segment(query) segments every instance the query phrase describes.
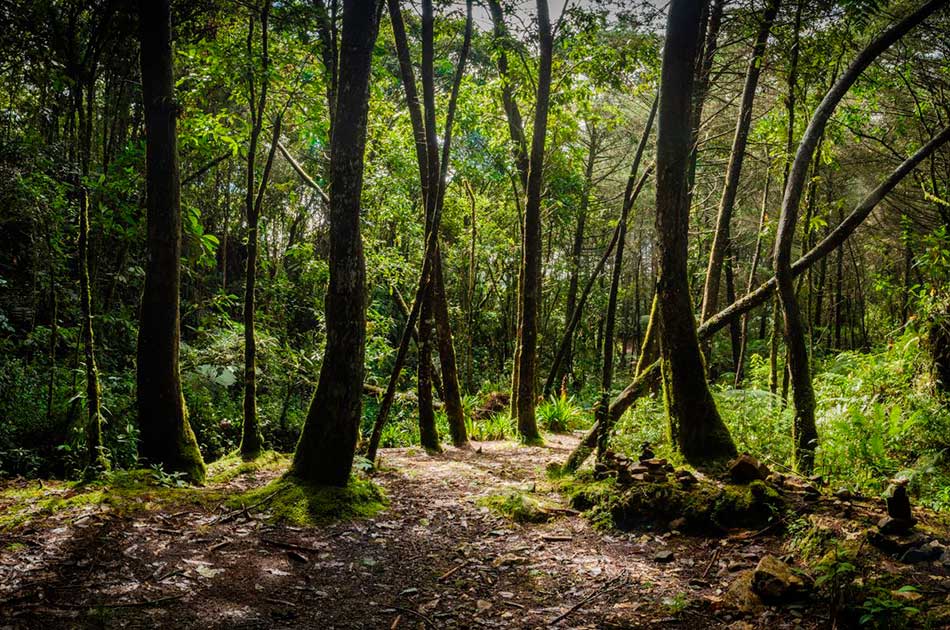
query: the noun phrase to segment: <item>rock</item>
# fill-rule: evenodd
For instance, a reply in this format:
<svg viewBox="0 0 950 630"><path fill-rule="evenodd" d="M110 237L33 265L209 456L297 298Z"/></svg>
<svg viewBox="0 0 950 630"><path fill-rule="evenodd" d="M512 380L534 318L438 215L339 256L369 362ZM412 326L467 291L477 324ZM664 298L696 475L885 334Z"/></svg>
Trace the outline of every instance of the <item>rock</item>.
<svg viewBox="0 0 950 630"><path fill-rule="evenodd" d="M901 555L909 549L923 546L927 541L925 537L919 534L897 533L885 533L875 529L870 529L867 534L868 543L885 552L896 555Z"/></svg>
<svg viewBox="0 0 950 630"><path fill-rule="evenodd" d="M653 459L655 455L649 442L643 442L641 445L641 453L639 459L641 462L646 460Z"/></svg>
<svg viewBox="0 0 950 630"><path fill-rule="evenodd" d="M770 602L784 601L799 595L804 592L806 585L804 579L793 572L789 566L774 556L766 555L761 559L753 572L751 588L763 601Z"/></svg>
<svg viewBox="0 0 950 630"><path fill-rule="evenodd" d="M660 563L669 563L674 560L675 556L673 552L669 550L662 550L657 552L654 556L654 561Z"/></svg>
<svg viewBox="0 0 950 630"><path fill-rule="evenodd" d="M938 547L932 546L929 543L920 547L907 549L900 557L900 561L904 563L911 564L935 560L942 556L942 550Z"/></svg>
<svg viewBox="0 0 950 630"><path fill-rule="evenodd" d="M687 521L685 518L681 517L673 520L669 523L669 528L672 530L680 530L687 525Z"/></svg>
<svg viewBox="0 0 950 630"><path fill-rule="evenodd" d="M892 516L885 516L880 519L877 524L878 529L881 533L886 535L895 534L902 534L907 532L913 528L916 523L915 519L911 518L908 520L896 518Z"/></svg>
<svg viewBox="0 0 950 630"><path fill-rule="evenodd" d="M892 483L888 488L885 494L885 499L888 516L894 519L904 521L913 521L910 503L906 488L906 481Z"/></svg>
<svg viewBox="0 0 950 630"><path fill-rule="evenodd" d="M739 573L729 587L723 597L724 602L733 606L745 613L750 613L761 609L764 605L762 599L752 590L753 575L754 571L750 570L746 570Z"/></svg>
<svg viewBox="0 0 950 630"><path fill-rule="evenodd" d="M657 470L661 469L666 466L668 462L664 459L655 458L651 458L645 460L641 459L640 463L644 466L651 470Z"/></svg>
<svg viewBox="0 0 950 630"><path fill-rule="evenodd" d="M748 454L743 453L730 463L729 468L730 475L734 481L741 483L746 483L757 480L765 480L770 473L769 469L757 459Z"/></svg>
<svg viewBox="0 0 950 630"><path fill-rule="evenodd" d="M839 487L834 493L834 496L839 499L844 500L850 500L854 498L854 494L848 489L843 487Z"/></svg>
<svg viewBox="0 0 950 630"><path fill-rule="evenodd" d="M682 485L685 486L690 486L698 483L698 481L694 474L690 471L685 469L682 469L675 471L676 480Z"/></svg>

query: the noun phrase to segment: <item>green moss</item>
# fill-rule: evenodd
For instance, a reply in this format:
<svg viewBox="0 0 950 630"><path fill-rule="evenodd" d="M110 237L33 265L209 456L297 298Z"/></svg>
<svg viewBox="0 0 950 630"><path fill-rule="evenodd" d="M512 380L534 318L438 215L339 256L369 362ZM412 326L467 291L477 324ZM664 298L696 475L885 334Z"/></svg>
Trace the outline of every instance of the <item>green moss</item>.
<svg viewBox="0 0 950 630"><path fill-rule="evenodd" d="M285 475L265 486L253 489L230 498L226 504L233 508L247 507L270 514L270 521L300 525L322 524L330 521L372 517L386 506L385 494L377 485L366 479L353 476L345 487L316 486L303 482L289 475Z"/></svg>
<svg viewBox="0 0 950 630"><path fill-rule="evenodd" d="M525 492L512 489L502 493L492 494L482 497L477 500L478 505L486 507L495 513L520 523L539 523L549 521L552 517L551 507L556 507L551 502Z"/></svg>
<svg viewBox="0 0 950 630"><path fill-rule="evenodd" d="M232 453L208 465L207 470L207 481L211 483L227 483L238 477L262 471L272 471L285 470L289 468L291 459L289 455L270 450L261 453L257 458L250 460L245 460L239 452Z"/></svg>
<svg viewBox="0 0 950 630"><path fill-rule="evenodd" d="M572 507L584 512L586 517L597 527L616 527L620 529L630 529L646 523L665 524L677 518L685 518L689 529L726 529L736 527L760 528L768 524L783 504L777 492L762 482L755 482L746 486L721 486L704 480L686 489L675 482L638 483L625 489L618 487L613 477L596 481L590 471L584 471L574 476L552 476L554 487L568 498Z"/></svg>
<svg viewBox="0 0 950 630"><path fill-rule="evenodd" d="M71 483L48 481L42 486L33 486L9 488L0 491L0 531L6 531L58 514L68 515L72 512L77 513L87 506L102 506L116 514L129 515L152 510L175 510L190 507L203 508L220 502L225 495L221 490L190 487L164 487L154 470L133 470L104 473L100 478L88 483L75 482Z"/></svg>

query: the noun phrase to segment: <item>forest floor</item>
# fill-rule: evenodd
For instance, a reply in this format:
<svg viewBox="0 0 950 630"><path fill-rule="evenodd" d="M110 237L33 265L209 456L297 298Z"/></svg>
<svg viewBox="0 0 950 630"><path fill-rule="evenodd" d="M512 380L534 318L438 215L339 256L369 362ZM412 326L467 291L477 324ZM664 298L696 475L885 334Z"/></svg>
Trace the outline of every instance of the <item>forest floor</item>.
<svg viewBox="0 0 950 630"><path fill-rule="evenodd" d="M745 615L721 603L738 570L751 568L763 554L781 555L782 536L686 536L661 528L622 533L598 531L567 505L545 478L544 467L551 461L562 462L578 438L550 435L544 447L528 447L509 442L488 442L430 457L417 448L383 450L383 468L375 477L387 495L388 507L371 517L311 527L269 524L267 510L228 509L221 498L274 481L287 464L285 459L208 484L202 495L184 494L173 502L174 489L152 498L132 498L135 509L119 509L99 496L76 502L76 488L31 480L9 481L0 486L0 517L9 516L16 497L40 490L42 499L31 500L36 517L0 530L0 628L437 628L733 628L827 628L828 607L800 606L766 607ZM533 492L550 506L550 521L519 525L483 506L486 498L508 490ZM69 509L50 509L49 498L69 502ZM658 561L659 551L671 550L673 557Z"/></svg>

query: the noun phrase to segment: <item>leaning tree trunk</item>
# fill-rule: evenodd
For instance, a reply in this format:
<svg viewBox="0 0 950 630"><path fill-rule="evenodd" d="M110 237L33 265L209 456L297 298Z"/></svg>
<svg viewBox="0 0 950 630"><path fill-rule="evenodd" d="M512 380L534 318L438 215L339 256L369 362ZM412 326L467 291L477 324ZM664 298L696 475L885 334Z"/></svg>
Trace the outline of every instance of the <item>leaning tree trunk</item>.
<svg viewBox="0 0 950 630"><path fill-rule="evenodd" d="M156 1L142 0L139 4L142 85L145 115L148 251L141 307L137 354L137 399L140 433L139 453L142 459L153 464L160 464L168 471L183 472L194 482L203 481L205 469L195 436L189 424L181 387L179 363L180 324L179 308L181 231L180 193L176 125L178 109L175 101L171 38L171 13L169 0Z"/></svg>
<svg viewBox="0 0 950 630"><path fill-rule="evenodd" d="M734 455L737 450L719 414L706 381L702 354L700 350L689 290L687 273L689 210L687 183L691 145L691 101L701 3L697 0L672 0L669 10L661 79L657 147L657 201L656 216L658 277L657 292L662 373L672 440L675 446L690 462L701 463Z"/></svg>
<svg viewBox="0 0 950 630"><path fill-rule="evenodd" d="M779 219L773 258L778 295L784 314L784 329L795 408L793 451L793 462L799 471L806 473L813 469L818 436L815 421L815 398L811 379L807 344L803 322L796 296L791 267L792 247L798 212L811 160L828 122L838 104L853 84L871 63L910 30L939 8L947 4L947 0L929 0L912 13L882 33L864 49L825 95L812 117L800 143L790 170Z"/></svg>
<svg viewBox="0 0 950 630"><path fill-rule="evenodd" d="M379 24L378 13L357 0L344 0L339 74L330 161L331 201L329 211L329 284L325 301L327 340L318 383L293 460L291 471L294 475L311 483L342 486L348 482L354 458L362 412L365 341L365 267L360 229L360 211L372 56Z"/></svg>
<svg viewBox="0 0 950 630"><path fill-rule="evenodd" d="M841 246L871 213L884 197L889 193L915 168L939 148L950 141L950 126L947 126L916 152L907 158L884 180L861 201L839 224L808 252L791 265L792 277L798 277L813 265ZM719 312L698 328L697 333L700 340L708 339L719 330L757 307L766 303L776 290L776 279L772 277L745 296ZM610 403L610 418L615 422L645 391L641 377L655 369L656 363L651 364L654 354L650 349L656 317L651 314L649 327L644 336L643 348L633 382ZM592 430L584 439L583 444L592 449L597 433ZM654 312L658 306L654 298Z"/></svg>
<svg viewBox="0 0 950 630"><path fill-rule="evenodd" d="M767 42L781 0L767 0L749 62L728 165L719 208L714 236L709 258L703 296L701 317L703 321L716 312L719 302L720 282L724 265L730 245L730 225L739 187L740 179L752 118L753 106Z"/></svg>

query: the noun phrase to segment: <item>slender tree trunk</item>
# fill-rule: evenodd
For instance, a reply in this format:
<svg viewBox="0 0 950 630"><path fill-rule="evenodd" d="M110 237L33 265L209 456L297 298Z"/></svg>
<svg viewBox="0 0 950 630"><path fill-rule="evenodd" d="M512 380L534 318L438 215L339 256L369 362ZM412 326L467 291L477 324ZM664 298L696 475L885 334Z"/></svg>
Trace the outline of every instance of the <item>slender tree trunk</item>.
<svg viewBox="0 0 950 630"><path fill-rule="evenodd" d="M569 327L576 307L579 276L582 260L585 229L590 197L594 167L598 146L598 139L596 128L593 123L589 123L590 133L590 141L587 160L585 168L585 179L580 202L578 209L571 253L571 269L565 311L565 327ZM573 369L573 340L571 339L567 348L567 355L562 365L562 373L558 377L571 373Z"/></svg>
<svg viewBox="0 0 950 630"><path fill-rule="evenodd" d="M658 118L656 216L658 277L657 290L663 379L672 440L677 449L691 462L700 463L734 455L736 450L728 431L719 414L707 385L689 291L687 271L687 245L689 218L689 197L687 185L691 139L691 108L701 3L697 0L671 0L664 46Z"/></svg>
<svg viewBox="0 0 950 630"><path fill-rule="evenodd" d="M367 450L368 459L374 461L386 420L394 398L397 381L404 363L413 327L422 307L422 301L433 271L442 207L442 200L437 191L431 191L428 164L430 152L411 67L408 45L398 0L388 0L389 11L397 47L397 51L415 137L415 144L420 170L420 178L426 200L431 194L436 196L430 228L427 232L422 268L413 303L401 338L392 373L378 411ZM466 32L466 42L463 46L463 54L457 67L446 117L446 132L443 144L443 163L434 184L438 188L445 188L438 183L445 181L451 145L451 133L458 93L464 73L465 62L471 33L471 9L469 5ZM427 165L426 169L421 168L423 164Z"/></svg>
<svg viewBox="0 0 950 630"><path fill-rule="evenodd" d="M419 317L419 338L418 342L419 358L417 369L417 384L418 418L420 433L420 444L429 452L441 452L441 447L435 418L432 393L431 356L431 340L434 321L432 310L433 304L431 296L433 283L431 279L424 294Z"/></svg>
<svg viewBox="0 0 950 630"><path fill-rule="evenodd" d="M291 473L311 483L342 486L348 482L354 458L362 412L365 341L365 268L360 230L360 210L372 56L379 24L379 12L358 0L344 0L339 75L330 160L330 220L329 285L325 301L327 340L318 383L294 457Z"/></svg>
<svg viewBox="0 0 950 630"><path fill-rule="evenodd" d="M259 239L259 220L264 191L279 136L280 124L275 122L274 133L264 173L258 189L255 171L259 138L262 131L269 87L268 21L271 4L270 0L265 0L259 16L261 29L261 54L262 76L259 87L259 99L255 102L255 79L252 67L248 71L249 103L252 121L246 168L245 212L248 226L244 305L244 391L242 437L240 445L241 456L246 459L255 459L263 450L263 440L256 405L257 378L255 326L256 304L255 296ZM248 64L253 64L253 50L252 45L256 16L252 16L249 23L246 51Z"/></svg>
<svg viewBox="0 0 950 630"><path fill-rule="evenodd" d="M181 231L180 195L176 124L178 109L175 99L171 37L171 10L169 0L141 0L139 5L141 68L146 134L146 197L148 232L148 250L138 338L137 399L140 433L139 455L145 461L163 466L166 471L184 472L194 483L203 481L205 469L195 436L188 421L180 380L179 357L180 329L179 310Z"/></svg>
<svg viewBox="0 0 950 630"><path fill-rule="evenodd" d="M519 322L520 355L516 406L518 413L518 429L522 439L528 442L540 441L540 436L535 417L536 394L535 390L538 331L538 316L541 299L541 202L543 179L543 166L549 107L552 65L553 39L548 11L547 0L537 0L539 48L539 63L533 134L530 156L525 208L521 296L521 318Z"/></svg>
<svg viewBox="0 0 950 630"><path fill-rule="evenodd" d="M767 0L747 69L740 107L715 228L708 264L702 304L702 322L717 311L722 270L730 245L730 225L738 191L751 123L755 97L763 59L769 35L780 4L780 0Z"/></svg>
<svg viewBox="0 0 950 630"><path fill-rule="evenodd" d="M763 192L755 246L746 287L746 294L752 291L759 262L761 258L762 241L768 208L768 200L771 177L770 161L766 154L766 179ZM743 314L740 329L740 342L738 354L738 361L735 371L735 377L734 386L738 389L744 376L746 347L748 342L748 314Z"/></svg>

